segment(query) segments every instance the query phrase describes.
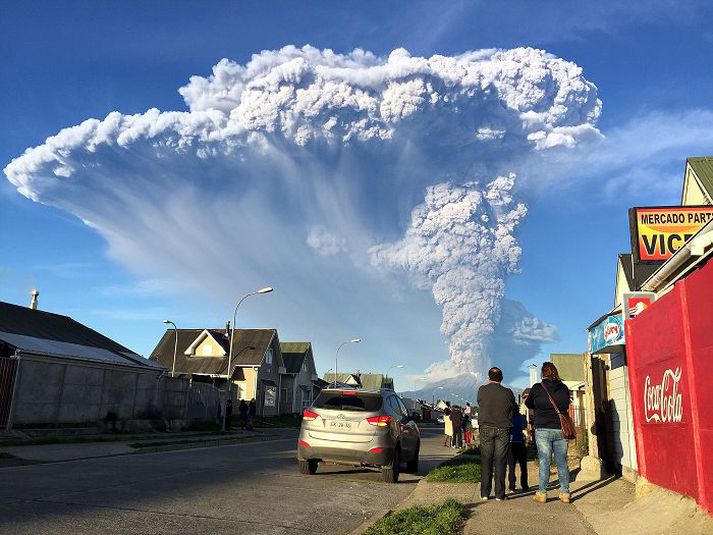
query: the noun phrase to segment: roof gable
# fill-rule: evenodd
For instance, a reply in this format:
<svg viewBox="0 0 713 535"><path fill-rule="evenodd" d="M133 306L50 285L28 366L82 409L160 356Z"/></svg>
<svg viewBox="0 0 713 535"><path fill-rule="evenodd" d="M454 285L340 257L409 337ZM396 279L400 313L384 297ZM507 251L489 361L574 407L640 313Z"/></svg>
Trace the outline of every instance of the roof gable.
<svg viewBox="0 0 713 535"><path fill-rule="evenodd" d="M307 364L308 371L314 372L315 368L313 358L311 346L311 342L280 342L280 347L286 371L289 374L296 374L301 371L303 364Z"/></svg>
<svg viewBox="0 0 713 535"><path fill-rule="evenodd" d="M713 199L713 157L691 157L686 159L686 171L684 177L682 200L682 205L701 204L701 197L706 202L703 204L710 204Z"/></svg>
<svg viewBox="0 0 713 535"><path fill-rule="evenodd" d="M214 346L218 347L219 355L210 355L213 356L227 356L227 351L223 344L225 342L219 342L213 334L205 328L185 351L184 354L190 356L207 356L205 355L197 355L197 349L208 341L212 341ZM221 336L220 338L225 338Z"/></svg>

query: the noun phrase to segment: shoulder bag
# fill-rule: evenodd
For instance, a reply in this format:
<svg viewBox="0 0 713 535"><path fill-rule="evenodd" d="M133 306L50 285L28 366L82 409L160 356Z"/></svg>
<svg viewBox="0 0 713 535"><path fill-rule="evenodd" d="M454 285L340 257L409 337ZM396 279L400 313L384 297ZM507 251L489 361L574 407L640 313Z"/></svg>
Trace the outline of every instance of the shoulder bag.
<svg viewBox="0 0 713 535"><path fill-rule="evenodd" d="M553 407L559 416L562 432L565 439L570 440L576 438L576 433L574 424L569 414L561 412L557 406L554 400L545 386L544 387L544 383L540 383L545 391Z"/></svg>

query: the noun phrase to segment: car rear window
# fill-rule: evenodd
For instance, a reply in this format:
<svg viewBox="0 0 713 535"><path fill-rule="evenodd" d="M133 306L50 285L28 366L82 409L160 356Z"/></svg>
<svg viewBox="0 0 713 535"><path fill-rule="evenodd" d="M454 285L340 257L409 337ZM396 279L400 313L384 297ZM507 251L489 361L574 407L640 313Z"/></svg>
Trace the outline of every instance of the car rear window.
<svg viewBox="0 0 713 535"><path fill-rule="evenodd" d="M372 394L356 394L344 395L340 392L321 392L313 404L315 408L325 409L346 410L351 410L365 412L372 412L380 410L384 401L380 395Z"/></svg>

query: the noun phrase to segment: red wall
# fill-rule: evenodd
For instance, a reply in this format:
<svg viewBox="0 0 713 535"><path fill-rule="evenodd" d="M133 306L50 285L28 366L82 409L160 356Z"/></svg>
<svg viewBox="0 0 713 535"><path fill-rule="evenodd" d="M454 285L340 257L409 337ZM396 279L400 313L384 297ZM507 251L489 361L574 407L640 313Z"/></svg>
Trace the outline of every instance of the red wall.
<svg viewBox="0 0 713 535"><path fill-rule="evenodd" d="M694 498L709 511L713 513L713 261L676 284L672 291L662 297L635 319L626 322L626 342L636 437L639 472L651 482ZM680 380L674 379L680 369Z"/></svg>

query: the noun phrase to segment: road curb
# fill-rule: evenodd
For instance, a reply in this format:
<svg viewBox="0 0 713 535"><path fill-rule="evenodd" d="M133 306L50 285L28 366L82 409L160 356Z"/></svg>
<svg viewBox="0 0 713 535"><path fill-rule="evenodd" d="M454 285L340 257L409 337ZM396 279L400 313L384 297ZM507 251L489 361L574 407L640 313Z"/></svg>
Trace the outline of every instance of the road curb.
<svg viewBox="0 0 713 535"><path fill-rule="evenodd" d="M160 446L155 446L139 448L135 448L131 451L96 455L75 457L63 459L49 460L44 460L26 459L16 456L16 462L0 464L0 471L6 468L15 468L26 465L51 464L114 457L146 454L193 449L224 446L240 444L248 444L258 442L274 440L288 440L292 438L275 434L271 435L255 435L248 437L235 437L220 439L204 440L179 444L172 444Z"/></svg>

